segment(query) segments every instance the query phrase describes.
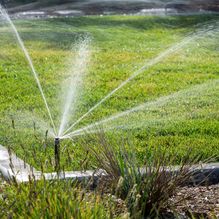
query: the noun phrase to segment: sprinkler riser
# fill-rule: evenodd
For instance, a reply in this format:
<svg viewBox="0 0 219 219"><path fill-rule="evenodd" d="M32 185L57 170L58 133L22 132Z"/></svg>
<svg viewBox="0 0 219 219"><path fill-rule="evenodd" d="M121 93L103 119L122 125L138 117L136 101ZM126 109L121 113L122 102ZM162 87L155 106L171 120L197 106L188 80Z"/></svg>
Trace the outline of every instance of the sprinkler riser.
<svg viewBox="0 0 219 219"><path fill-rule="evenodd" d="M55 171L59 172L60 170L60 138L55 138L54 142L55 148L54 146L55 161Z"/></svg>

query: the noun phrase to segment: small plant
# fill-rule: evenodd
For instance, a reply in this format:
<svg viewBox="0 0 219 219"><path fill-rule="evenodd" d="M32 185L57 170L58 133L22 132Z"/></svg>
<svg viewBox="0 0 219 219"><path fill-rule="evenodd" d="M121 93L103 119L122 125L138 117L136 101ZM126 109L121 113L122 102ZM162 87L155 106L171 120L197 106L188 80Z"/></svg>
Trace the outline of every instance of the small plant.
<svg viewBox="0 0 219 219"><path fill-rule="evenodd" d="M90 218L96 219L103 218L110 218L111 212L104 205L99 196L94 194L95 193L88 192L84 189L77 186L76 188L76 183L58 180L56 181L50 181L42 180L37 182L31 180L26 184L12 184L5 187L4 191L0 200L1 205L0 208L0 218L61 218L77 218L81 219ZM110 200L105 199L105 204L108 203L110 204Z"/></svg>
<svg viewBox="0 0 219 219"><path fill-rule="evenodd" d="M170 198L176 191L178 187L184 185L191 177L193 173L191 170L191 165L196 162L196 159L191 159L189 154L182 159L180 165L176 167L171 165L176 164L176 158L157 148L152 155L146 159L144 167L140 168L137 162L135 154L127 141L123 141L115 143L108 139L104 133L100 133L96 138L97 143L98 143L96 147L89 145L89 150L96 160L96 167L104 169L107 174L106 180L108 185L112 188L111 191L119 198L124 200L132 218L145 218L149 217L152 218L157 217L167 210L169 197Z"/></svg>

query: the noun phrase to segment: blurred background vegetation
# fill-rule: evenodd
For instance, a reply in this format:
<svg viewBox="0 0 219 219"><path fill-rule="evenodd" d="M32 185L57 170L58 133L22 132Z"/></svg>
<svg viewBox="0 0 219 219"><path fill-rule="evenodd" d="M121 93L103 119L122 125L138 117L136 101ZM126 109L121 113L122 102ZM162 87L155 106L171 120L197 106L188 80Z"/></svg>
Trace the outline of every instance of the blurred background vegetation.
<svg viewBox="0 0 219 219"><path fill-rule="evenodd" d="M77 0L0 0L0 3L8 8L14 8L12 7L22 6L30 4L34 6L33 7L29 9L33 9L47 7L52 6L63 5L67 4L68 5L75 5L76 7L79 5L83 6L85 5L90 7L92 5L96 7L116 7L121 6L125 8L129 7L133 8L133 6L139 7L142 8L164 8L162 7L174 8L178 10L204 10L219 11L219 1L217 0L207 0L209 1L203 0L132 0L81 0L83 1Z"/></svg>

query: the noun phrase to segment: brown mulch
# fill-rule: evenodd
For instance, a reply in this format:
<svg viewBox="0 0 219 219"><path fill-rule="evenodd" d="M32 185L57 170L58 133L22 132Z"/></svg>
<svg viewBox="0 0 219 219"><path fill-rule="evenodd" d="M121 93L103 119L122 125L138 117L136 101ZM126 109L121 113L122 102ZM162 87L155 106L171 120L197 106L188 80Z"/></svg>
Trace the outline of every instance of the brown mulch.
<svg viewBox="0 0 219 219"><path fill-rule="evenodd" d="M184 215L189 216L192 214L195 218L219 218L219 185L213 185L211 186L187 187L183 187L178 189L177 194L170 199L170 205L175 207L175 212L180 213Z"/></svg>

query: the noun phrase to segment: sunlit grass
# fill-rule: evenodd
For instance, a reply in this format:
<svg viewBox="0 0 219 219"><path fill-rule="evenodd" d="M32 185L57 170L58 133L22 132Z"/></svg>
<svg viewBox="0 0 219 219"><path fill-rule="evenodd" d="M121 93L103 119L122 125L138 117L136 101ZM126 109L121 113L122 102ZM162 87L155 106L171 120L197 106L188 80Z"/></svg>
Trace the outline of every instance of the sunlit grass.
<svg viewBox="0 0 219 219"><path fill-rule="evenodd" d="M198 28L203 26L199 23L206 22L210 23L218 20L217 16L160 17L112 16L106 17L88 17L26 21L20 20L14 22L18 30L32 58L50 106L57 126L60 122L60 85L65 75L68 57L74 58L75 53L74 48L80 38L86 36L91 38L91 46L92 54L91 61L85 81L83 90L78 109L71 119L71 123L85 113L102 98L151 59ZM53 139L46 140L45 134L49 122L42 99L30 70L10 30L5 23L1 23L0 30L0 119L1 123L0 132L0 144L13 147L15 151L33 165L40 168L42 160L45 164L45 169L53 170L53 162L49 158L53 153ZM195 85L219 78L218 33L190 43L187 47L168 57L162 62L139 75L81 122L76 129L152 100L165 96L184 89L188 89ZM203 159L219 153L219 146L218 105L217 92L204 99L205 105L202 109L202 115L197 118L189 119L183 117L179 120L172 119L171 123L167 122L162 125L136 128L131 127L127 130L118 130L108 134L112 137L116 135L131 135L134 140L139 162L143 163L147 147L152 149L157 146L168 148L170 152L178 151L182 156L189 148L193 148L194 153L201 154ZM70 140L62 142L62 161L68 169L77 169L81 167L85 153L80 144L80 138L76 138L73 146ZM198 96L189 109L197 108ZM140 121L147 123L147 113ZM12 119L15 123L15 130L12 126ZM181 116L180 108L176 116ZM22 112L25 116L19 119ZM29 115L35 115L30 120ZM92 166L88 163L86 167Z"/></svg>

